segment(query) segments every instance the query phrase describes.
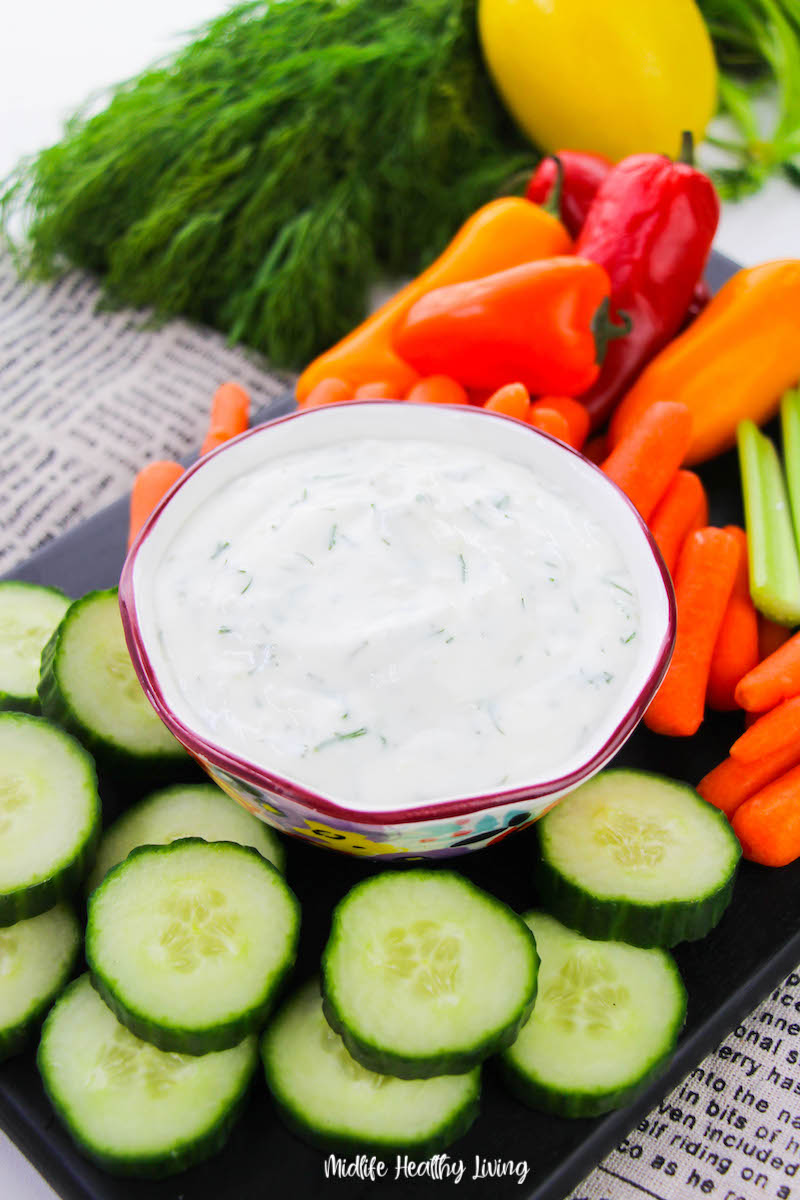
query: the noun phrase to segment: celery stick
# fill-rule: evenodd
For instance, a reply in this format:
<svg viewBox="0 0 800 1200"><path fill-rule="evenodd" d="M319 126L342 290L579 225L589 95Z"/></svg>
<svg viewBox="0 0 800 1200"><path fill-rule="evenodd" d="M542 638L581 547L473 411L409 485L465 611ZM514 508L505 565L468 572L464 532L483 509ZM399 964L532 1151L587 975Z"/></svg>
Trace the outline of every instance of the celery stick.
<svg viewBox="0 0 800 1200"><path fill-rule="evenodd" d="M796 545L800 548L800 387L786 391L782 398L780 408L784 467L795 536Z"/></svg>
<svg viewBox="0 0 800 1200"><path fill-rule="evenodd" d="M789 511L788 500L779 459L773 443L763 435L751 420L739 423L737 434L749 551L750 592L756 608L770 619L785 625L800 624L800 564Z"/></svg>

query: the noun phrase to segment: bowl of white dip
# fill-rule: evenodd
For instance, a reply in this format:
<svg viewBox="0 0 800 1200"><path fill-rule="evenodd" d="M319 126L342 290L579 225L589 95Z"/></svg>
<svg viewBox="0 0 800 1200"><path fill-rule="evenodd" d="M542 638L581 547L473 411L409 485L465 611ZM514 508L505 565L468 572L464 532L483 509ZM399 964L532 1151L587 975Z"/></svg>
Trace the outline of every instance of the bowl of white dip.
<svg viewBox="0 0 800 1200"><path fill-rule="evenodd" d="M665 673L674 640L675 608L669 576L642 519L621 491L580 454L533 428L480 409L391 402L365 402L329 406L289 415L239 436L189 469L143 529L126 562L119 587L123 623L136 674L164 723L224 790L281 831L350 853L374 856L442 856L470 851L529 824L610 760L636 726Z"/></svg>

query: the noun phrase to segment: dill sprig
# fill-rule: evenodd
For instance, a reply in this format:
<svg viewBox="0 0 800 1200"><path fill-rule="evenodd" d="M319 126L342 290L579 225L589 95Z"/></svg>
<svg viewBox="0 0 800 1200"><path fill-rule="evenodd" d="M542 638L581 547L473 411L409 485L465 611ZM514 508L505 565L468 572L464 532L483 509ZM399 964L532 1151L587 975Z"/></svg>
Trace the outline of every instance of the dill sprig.
<svg viewBox="0 0 800 1200"><path fill-rule="evenodd" d="M710 133L707 141L725 153L729 164L709 171L723 197L734 199L758 190L771 174L782 170L791 181L800 185L800 0L698 0L712 36L720 69L720 109L731 128L731 135Z"/></svg>
<svg viewBox="0 0 800 1200"><path fill-rule="evenodd" d="M416 273L445 245L464 218L535 157L494 94L478 49L474 0L262 0L241 4L201 29L177 55L112 90L102 112L80 112L68 122L62 141L21 164L1 188L5 231L21 207L27 215L24 242L15 248L20 266L34 277L50 277L72 264L102 276L107 305L150 306L158 317L180 314L205 322L260 350L277 365L300 366L349 330L365 313L369 286L375 279Z"/></svg>
<svg viewBox="0 0 800 1200"><path fill-rule="evenodd" d="M366 727L362 727L350 732L339 732L335 731L332 736L325 739L314 747L314 751L317 752L330 746L335 744L354 740L366 735L368 731Z"/></svg>

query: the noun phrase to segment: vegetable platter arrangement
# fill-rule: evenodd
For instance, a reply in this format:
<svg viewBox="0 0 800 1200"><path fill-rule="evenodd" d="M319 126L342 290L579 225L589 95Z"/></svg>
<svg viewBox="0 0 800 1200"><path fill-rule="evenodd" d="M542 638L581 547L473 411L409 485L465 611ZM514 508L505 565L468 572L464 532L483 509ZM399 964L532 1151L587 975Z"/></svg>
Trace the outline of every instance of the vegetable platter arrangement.
<svg viewBox="0 0 800 1200"><path fill-rule="evenodd" d="M266 1175L309 1196L328 1194L324 1152L373 1155L416 1196L428 1193L421 1164L446 1151L475 1161L464 1195L518 1195L519 1178L499 1179L501 1161L526 1160L534 1196L562 1195L681 1071L797 958L798 757L792 757L798 673L787 631L799 618L800 569L778 461L754 423L768 421L800 374L792 317L800 300L800 264L780 261L737 273L711 298L701 283L719 212L713 186L692 164L639 154L614 165L573 153L544 164L528 182L529 197L504 198L478 210L432 267L302 372L296 392L300 407L370 398L481 405L497 420L527 422L591 456L640 511L674 579L678 617L674 657L640 732L614 764L566 798L529 831L487 830L487 848L455 870L415 865L388 870L307 847L281 845L267 828L193 773L194 765L151 711L127 658L114 585L124 547L183 470L180 464L150 464L137 481L130 509L109 515L118 544L101 559L54 550L0 588L3 611L3 847L0 880L0 943L9 989L0 1034L5 1107L68 1195L143 1196L129 1176L157 1178L147 1196L262 1195ZM234 383L215 394L205 453L248 427L248 396ZM791 481L798 409L792 393L783 402L786 470ZM739 527L739 490L728 453L739 436L748 528ZM734 741L743 711L763 713ZM40 1134L52 1106L60 1125Z"/></svg>
<svg viewBox="0 0 800 1200"><path fill-rule="evenodd" d="M718 202L710 180L690 164L652 155L633 155L613 166L594 155L567 153L544 161L527 184L526 200L506 198L477 212L432 267L302 372L296 389L300 407L381 395L441 403L472 403L540 428L587 454L629 496L648 525L674 581L679 619L671 667L643 720L662 736L691 737L701 727L706 709L749 712L755 725L730 747L738 775L728 762L699 783L701 794L732 818L750 858L780 866L800 856L798 725L800 682L796 636L778 650L800 618L800 465L800 401L794 387L800 374L796 319L800 297L800 262L785 259L738 272L710 299L702 276L718 219ZM738 440L747 525L710 526L708 496L700 475L688 469L729 451ZM530 258L530 244L485 234L512 212L544 239L543 257ZM773 443L757 429L780 409L786 461L786 481ZM751 673L774 686L752 688ZM508 262L517 245L525 261ZM691 138L685 138L684 157L691 159Z"/></svg>
<svg viewBox="0 0 800 1200"><path fill-rule="evenodd" d="M213 326L268 355L274 364L299 367L362 319L375 280L412 276L436 256L468 214L506 188L542 154L569 145L617 159L636 151L676 154L683 128L714 143L723 160L714 177L726 196L752 191L778 170L796 178L800 23L795 0L675 0L666 5L610 0L600 8L590 0L516 3L504 0L251 0L234 6L196 32L176 54L92 100L68 122L61 140L22 164L0 187L2 227L16 241L20 265L40 279L76 266L101 276L108 305L151 306L160 317L182 314ZM774 127L764 129L759 103L763 95L774 98ZM724 127L708 126L717 105L726 117Z"/></svg>

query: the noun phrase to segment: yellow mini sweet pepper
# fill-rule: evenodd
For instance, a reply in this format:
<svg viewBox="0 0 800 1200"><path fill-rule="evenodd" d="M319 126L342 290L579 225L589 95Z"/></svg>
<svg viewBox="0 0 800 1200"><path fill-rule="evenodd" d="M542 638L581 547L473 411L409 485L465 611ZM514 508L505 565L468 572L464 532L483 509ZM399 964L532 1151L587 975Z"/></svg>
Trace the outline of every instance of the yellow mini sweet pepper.
<svg viewBox="0 0 800 1200"><path fill-rule="evenodd" d="M711 40L695 0L479 0L478 26L485 59L500 94L513 116L536 145L549 152L564 147L601 153L615 161L633 152L656 152L678 157L682 130L690 130L698 143L716 108L717 73Z"/></svg>

